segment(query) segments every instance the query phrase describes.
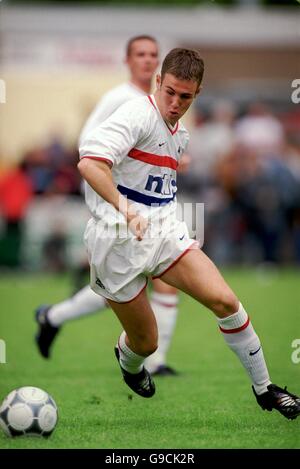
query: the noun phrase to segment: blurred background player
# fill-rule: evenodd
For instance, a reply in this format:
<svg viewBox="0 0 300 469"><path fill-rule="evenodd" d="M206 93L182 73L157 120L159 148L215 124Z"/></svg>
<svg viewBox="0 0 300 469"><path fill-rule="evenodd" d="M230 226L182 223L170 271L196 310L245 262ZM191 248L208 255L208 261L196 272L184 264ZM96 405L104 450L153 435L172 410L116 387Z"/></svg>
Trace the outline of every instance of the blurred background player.
<svg viewBox="0 0 300 469"><path fill-rule="evenodd" d="M159 63L159 53L157 41L151 35L135 36L128 41L126 51L126 64L130 73L130 79L128 83L121 84L108 92L103 96L86 122L80 135L80 141L92 130L99 125L113 113L123 103L139 96L150 94L153 76ZM84 286L74 296L54 305L41 305L36 312L36 319L38 323L38 331L36 337L36 341L40 352L45 358L49 358L51 347L62 325L67 321L88 315L104 309L108 306L105 299L93 292L89 286ZM157 351L147 359L147 368L154 375L175 375L176 371L166 364L166 355L170 345L176 323L178 302L177 290L158 279L153 281L153 290L151 294L151 304L156 316L159 332L159 346ZM183 171L186 167L188 156L184 154L181 166Z"/></svg>

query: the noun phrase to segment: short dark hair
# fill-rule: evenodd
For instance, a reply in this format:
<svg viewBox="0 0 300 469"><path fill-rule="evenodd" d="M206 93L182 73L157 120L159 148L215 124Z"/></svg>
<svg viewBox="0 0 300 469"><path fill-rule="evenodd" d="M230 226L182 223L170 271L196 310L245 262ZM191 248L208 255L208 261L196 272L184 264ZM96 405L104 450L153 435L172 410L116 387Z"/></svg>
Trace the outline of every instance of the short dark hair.
<svg viewBox="0 0 300 469"><path fill-rule="evenodd" d="M156 44L157 44L157 40L153 37L149 35L140 35L138 36L133 37L127 42L126 49L126 57L129 57L131 53L131 49L134 42L141 40L147 40L151 41Z"/></svg>
<svg viewBox="0 0 300 469"><path fill-rule="evenodd" d="M164 74L169 73L177 78L183 80L192 80L196 81L199 85L201 84L204 72L204 62L197 50L193 49L178 48L174 48L168 53L163 62L161 72L161 79L163 82Z"/></svg>

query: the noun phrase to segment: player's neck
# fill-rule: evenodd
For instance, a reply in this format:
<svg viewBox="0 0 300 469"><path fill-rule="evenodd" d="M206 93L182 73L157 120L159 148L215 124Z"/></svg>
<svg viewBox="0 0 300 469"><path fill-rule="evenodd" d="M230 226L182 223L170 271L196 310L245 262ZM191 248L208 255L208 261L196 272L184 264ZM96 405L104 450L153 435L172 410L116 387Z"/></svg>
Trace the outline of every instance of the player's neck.
<svg viewBox="0 0 300 469"><path fill-rule="evenodd" d="M131 81L130 79L131 84L132 84L140 90L144 92L146 94L150 94L151 90L151 80L149 83L148 81L144 82L138 81L131 77Z"/></svg>

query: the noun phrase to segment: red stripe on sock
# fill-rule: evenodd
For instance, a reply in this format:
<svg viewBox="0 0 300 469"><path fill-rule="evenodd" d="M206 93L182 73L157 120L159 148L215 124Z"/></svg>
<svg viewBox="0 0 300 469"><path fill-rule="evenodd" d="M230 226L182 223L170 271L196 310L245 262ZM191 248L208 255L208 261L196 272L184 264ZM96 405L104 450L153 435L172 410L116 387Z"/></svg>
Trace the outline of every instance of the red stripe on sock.
<svg viewBox="0 0 300 469"><path fill-rule="evenodd" d="M161 306L171 308L171 307L175 307L177 306L177 302L173 304L169 303L165 303L160 301L153 298L152 297L151 302L153 302Z"/></svg>
<svg viewBox="0 0 300 469"><path fill-rule="evenodd" d="M237 333L243 330L249 325L250 321L249 315L248 318L244 325L241 326L241 327L233 329L225 329L220 326L219 327L221 331L222 332L226 334L235 333Z"/></svg>

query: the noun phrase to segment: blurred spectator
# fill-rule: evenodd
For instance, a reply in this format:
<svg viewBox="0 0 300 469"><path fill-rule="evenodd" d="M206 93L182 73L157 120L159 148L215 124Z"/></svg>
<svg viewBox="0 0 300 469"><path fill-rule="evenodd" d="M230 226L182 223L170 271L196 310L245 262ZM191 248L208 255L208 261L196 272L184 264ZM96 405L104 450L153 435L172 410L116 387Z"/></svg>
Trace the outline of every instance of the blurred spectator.
<svg viewBox="0 0 300 469"><path fill-rule="evenodd" d="M240 204L247 222L248 231L262 247L263 262L279 262L283 255L282 248L283 242L288 230L288 214L292 208L297 197L298 185L292 173L279 155L270 158L264 162L260 161L260 156L257 154L248 155L244 150L242 158L256 158L256 171L251 173L247 172L247 166L243 164L243 170L238 189L237 198Z"/></svg>
<svg viewBox="0 0 300 469"><path fill-rule="evenodd" d="M33 190L36 195L45 193L46 190L53 178L53 171L48 161L48 157L47 153L44 148L37 147L27 152L24 157L24 167L27 174L30 179L32 184Z"/></svg>
<svg viewBox="0 0 300 469"><path fill-rule="evenodd" d="M226 101L217 101L212 105L210 117L204 122L196 115L196 125L190 134L190 142L188 150L192 160L192 165L191 172L203 180L207 178L211 178L214 166L221 156L226 153L232 148L234 140L233 123L235 115L235 109L233 103Z"/></svg>
<svg viewBox="0 0 300 469"><path fill-rule="evenodd" d="M77 169L78 157L78 152L77 148L73 148L75 149L65 150L60 162L55 171L53 167L53 176L51 181L47 187L45 192L48 194L61 194L77 196L81 195L81 180L80 175Z"/></svg>
<svg viewBox="0 0 300 469"><path fill-rule="evenodd" d="M235 132L237 143L248 149L252 149L262 155L267 155L280 152L284 139L284 132L283 127L279 120L275 117L267 106L262 103L258 102L250 105L248 113L243 117L237 121Z"/></svg>
<svg viewBox="0 0 300 469"><path fill-rule="evenodd" d="M67 243L66 234L61 226L57 226L49 235L45 241L43 248L43 254L44 260L43 265L45 270L49 270L55 272L59 272L67 270Z"/></svg>
<svg viewBox="0 0 300 469"><path fill-rule="evenodd" d="M77 169L78 157L78 152L77 148L66 149L64 145L55 136L49 145L32 149L25 154L24 161L24 167L32 183L35 195L48 194L59 194L80 195L80 177Z"/></svg>
<svg viewBox="0 0 300 469"><path fill-rule="evenodd" d="M20 253L22 241L22 221L26 213L26 210L32 198L33 194L32 185L28 177L21 166L19 166L0 173L0 213L3 223L2 233L0 233L0 265L12 267L16 267L20 265Z"/></svg>
<svg viewBox="0 0 300 469"><path fill-rule="evenodd" d="M297 188L297 192L294 198L290 209L288 213L288 219L289 227L292 232L292 242L294 250L294 254L296 262L300 265L300 136L300 119L298 122L298 131L297 138L291 138L290 142L286 145L285 161L294 178L296 182Z"/></svg>

